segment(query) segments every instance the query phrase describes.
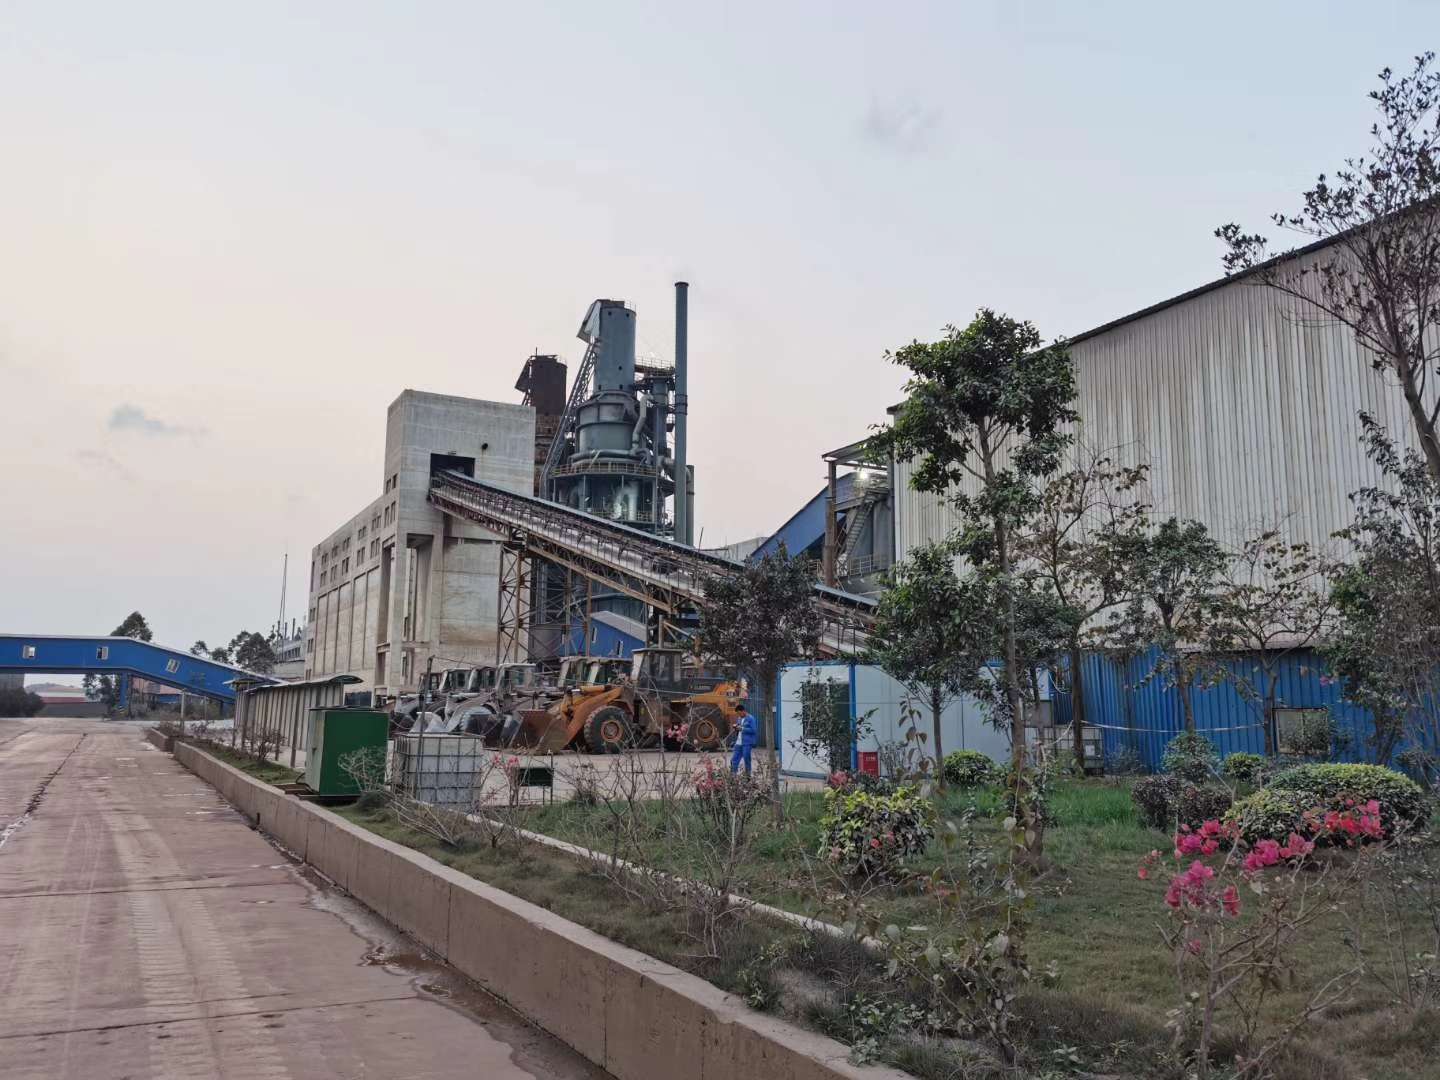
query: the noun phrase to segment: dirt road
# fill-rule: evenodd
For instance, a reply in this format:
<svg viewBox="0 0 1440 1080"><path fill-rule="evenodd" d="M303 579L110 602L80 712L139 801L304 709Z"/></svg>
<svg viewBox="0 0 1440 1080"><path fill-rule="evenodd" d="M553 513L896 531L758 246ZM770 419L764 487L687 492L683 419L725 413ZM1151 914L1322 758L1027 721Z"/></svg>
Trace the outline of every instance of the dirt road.
<svg viewBox="0 0 1440 1080"><path fill-rule="evenodd" d="M426 1078L573 1080L607 1076L481 993L280 853L200 781L142 740L137 726L97 720L0 721L0 1075L10 1080L77 1078Z"/></svg>

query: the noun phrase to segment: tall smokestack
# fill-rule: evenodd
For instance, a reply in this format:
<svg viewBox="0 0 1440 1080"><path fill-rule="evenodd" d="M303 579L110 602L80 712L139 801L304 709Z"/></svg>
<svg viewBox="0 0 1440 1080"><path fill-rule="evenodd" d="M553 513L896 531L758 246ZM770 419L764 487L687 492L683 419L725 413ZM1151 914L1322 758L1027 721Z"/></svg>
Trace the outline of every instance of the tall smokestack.
<svg viewBox="0 0 1440 1080"><path fill-rule="evenodd" d="M675 483L674 506L674 539L693 545L693 522L688 487L687 450L688 376L688 282L678 280L675 284L675 330L674 471Z"/></svg>

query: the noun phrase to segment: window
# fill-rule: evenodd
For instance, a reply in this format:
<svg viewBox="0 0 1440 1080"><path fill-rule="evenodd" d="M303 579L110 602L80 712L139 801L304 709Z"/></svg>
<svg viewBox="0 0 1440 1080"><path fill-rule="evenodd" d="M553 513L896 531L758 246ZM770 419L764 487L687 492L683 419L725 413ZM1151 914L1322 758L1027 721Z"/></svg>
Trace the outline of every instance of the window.
<svg viewBox="0 0 1440 1080"><path fill-rule="evenodd" d="M33 645L22 646L22 659L34 659L36 656L36 647Z"/></svg>
<svg viewBox="0 0 1440 1080"><path fill-rule="evenodd" d="M800 692L800 715L801 737L809 753L817 753L827 764L830 770L848 769L851 765L852 744L854 740L850 709L849 682L830 680L811 680L801 684Z"/></svg>
<svg viewBox="0 0 1440 1080"><path fill-rule="evenodd" d="M363 525L359 528L357 535L357 543L363 543L367 534L367 526Z"/></svg>
<svg viewBox="0 0 1440 1080"><path fill-rule="evenodd" d="M1332 724L1329 710L1325 708L1301 707L1297 708L1275 708L1274 715L1277 748L1281 754L1322 757L1329 753L1332 736Z"/></svg>
<svg viewBox="0 0 1440 1080"><path fill-rule="evenodd" d="M170 674L174 674L178 672L180 664L180 660L172 658L166 661L165 668L166 672Z"/></svg>
<svg viewBox="0 0 1440 1080"><path fill-rule="evenodd" d="M342 562L341 573L343 575L349 573L350 567L350 560L348 557Z"/></svg>
<svg viewBox="0 0 1440 1080"><path fill-rule="evenodd" d="M104 661L108 660L109 650L109 646L101 646L96 648L96 661Z"/></svg>

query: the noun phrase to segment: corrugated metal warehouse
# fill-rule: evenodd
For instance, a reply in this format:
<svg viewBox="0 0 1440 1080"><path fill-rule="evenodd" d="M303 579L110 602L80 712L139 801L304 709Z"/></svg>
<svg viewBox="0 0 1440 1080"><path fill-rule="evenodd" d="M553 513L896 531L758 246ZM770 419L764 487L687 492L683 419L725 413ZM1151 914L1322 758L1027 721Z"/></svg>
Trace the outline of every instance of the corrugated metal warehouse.
<svg viewBox="0 0 1440 1080"><path fill-rule="evenodd" d="M1323 545L1352 519L1348 493L1381 480L1362 445L1358 411L1365 410L1382 419L1398 442L1419 446L1398 386L1372 369L1348 329L1245 275L1214 282L1070 339L1077 380L1078 440L1088 448L1107 450L1119 464L1150 464L1149 489L1141 494L1158 513L1202 520L1223 544L1235 545L1265 525L1279 525L1291 540ZM1180 730L1178 697L1157 684L1139 690L1108 660L1093 656L1086 701L1088 721L1107 725L1107 750L1126 738L1154 765L1165 734ZM954 511L942 498L910 489L911 464L895 464L896 555L947 537L958 522ZM1198 726L1211 729L1225 748L1259 750L1263 742L1258 710L1227 690L1195 693ZM1284 706L1317 709L1339 702L1338 687L1322 683L1319 660L1309 652L1292 657L1282 682ZM1337 714L1338 722L1357 728L1350 756L1364 756L1365 714ZM1305 259L1325 258L1326 248L1315 248ZM1064 703L1058 703L1057 718L1068 718ZM1126 732L1157 733L1130 739Z"/></svg>

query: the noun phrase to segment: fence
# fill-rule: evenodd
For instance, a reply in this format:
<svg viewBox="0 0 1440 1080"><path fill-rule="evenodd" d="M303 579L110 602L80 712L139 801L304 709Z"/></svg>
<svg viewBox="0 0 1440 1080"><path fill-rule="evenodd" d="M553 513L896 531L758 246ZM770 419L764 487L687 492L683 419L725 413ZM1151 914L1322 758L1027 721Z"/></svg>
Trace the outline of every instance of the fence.
<svg viewBox="0 0 1440 1080"><path fill-rule="evenodd" d="M237 685L236 716L231 735L232 745L253 752L262 741L275 747L279 760L287 760L291 768L297 767L297 750L303 750L308 730L308 712L313 709L344 706L346 687L362 680L352 675L337 675L322 679L254 686Z"/></svg>

